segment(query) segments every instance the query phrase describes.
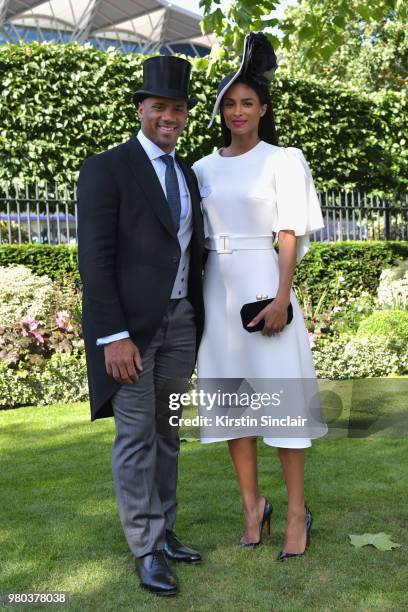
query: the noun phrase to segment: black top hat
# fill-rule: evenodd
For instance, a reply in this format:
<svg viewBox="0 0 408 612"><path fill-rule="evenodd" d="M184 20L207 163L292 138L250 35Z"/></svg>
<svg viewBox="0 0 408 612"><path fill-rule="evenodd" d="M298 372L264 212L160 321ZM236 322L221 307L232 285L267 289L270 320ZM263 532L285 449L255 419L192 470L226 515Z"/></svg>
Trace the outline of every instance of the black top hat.
<svg viewBox="0 0 408 612"><path fill-rule="evenodd" d="M143 82L142 89L136 91L133 95L133 102L137 104L149 96L185 100L189 109L193 108L196 104L198 100L189 98L188 91L191 64L187 60L172 56L157 56L145 60L143 64Z"/></svg>

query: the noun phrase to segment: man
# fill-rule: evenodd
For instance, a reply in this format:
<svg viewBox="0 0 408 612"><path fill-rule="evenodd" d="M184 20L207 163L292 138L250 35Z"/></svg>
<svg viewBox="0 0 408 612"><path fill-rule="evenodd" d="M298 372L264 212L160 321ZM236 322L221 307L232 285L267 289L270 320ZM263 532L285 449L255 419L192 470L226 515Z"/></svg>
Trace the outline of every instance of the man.
<svg viewBox="0 0 408 612"><path fill-rule="evenodd" d="M81 168L78 186L78 222L79 266L84 289L83 320L92 420L114 415L116 432L112 455L112 464L120 519L143 586L160 596L177 594L177 584L166 558L191 563L202 561L199 553L182 545L174 533L179 436L168 422L168 403L163 401L163 387L175 388L176 380L188 379L193 371L196 352L203 330L203 310L201 278L204 248L204 237L199 194L194 174L175 153L175 146L187 120L188 111L196 103L187 96L191 64L182 58L160 56L148 59L143 64L143 88L133 95L141 123L141 131L127 142L88 159Z"/></svg>

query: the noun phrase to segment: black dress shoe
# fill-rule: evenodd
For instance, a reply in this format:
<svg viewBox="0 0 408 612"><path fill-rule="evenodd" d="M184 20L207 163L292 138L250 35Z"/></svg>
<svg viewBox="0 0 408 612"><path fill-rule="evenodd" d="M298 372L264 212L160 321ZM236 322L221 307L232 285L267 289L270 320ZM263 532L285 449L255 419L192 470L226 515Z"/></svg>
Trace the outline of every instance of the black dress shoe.
<svg viewBox="0 0 408 612"><path fill-rule="evenodd" d="M141 584L143 587L160 596L167 596L176 595L178 590L175 578L169 567L165 556L163 550L159 550L136 559L136 568L139 575Z"/></svg>
<svg viewBox="0 0 408 612"><path fill-rule="evenodd" d="M178 539L173 531L166 530L166 534L164 550L165 555L170 559L174 561L183 562L193 564L197 564L201 562L202 558L200 554L196 551L188 547L183 545Z"/></svg>
<svg viewBox="0 0 408 612"><path fill-rule="evenodd" d="M266 524L269 537L271 533L271 517L273 510L272 505L266 497L263 499L265 500L263 516L259 528L259 540L256 542L240 542L239 545L240 548L251 547L255 547L259 546L262 542L262 533L264 525Z"/></svg>
<svg viewBox="0 0 408 612"><path fill-rule="evenodd" d="M306 536L306 543L304 551L300 553L288 553L284 551L280 552L277 558L278 561L284 561L290 558L299 557L303 556L305 554L306 550L310 544L310 533L313 521L312 513L307 506L305 506L306 516L305 520Z"/></svg>

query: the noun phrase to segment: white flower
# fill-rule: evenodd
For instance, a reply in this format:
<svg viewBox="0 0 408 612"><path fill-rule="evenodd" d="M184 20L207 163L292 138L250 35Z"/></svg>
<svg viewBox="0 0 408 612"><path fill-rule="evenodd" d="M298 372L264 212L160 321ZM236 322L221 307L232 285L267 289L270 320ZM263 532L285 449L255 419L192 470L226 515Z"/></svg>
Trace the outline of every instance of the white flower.
<svg viewBox="0 0 408 612"><path fill-rule="evenodd" d="M341 283L345 282L345 278L342 276L341 275L338 279L338 282Z"/></svg>
<svg viewBox="0 0 408 612"><path fill-rule="evenodd" d="M408 261L402 261L399 265L392 268L384 270L381 275L377 293L377 303L382 307L400 308L404 309L408 307Z"/></svg>
<svg viewBox="0 0 408 612"><path fill-rule="evenodd" d="M54 292L54 287L50 278L46 276L38 276L32 273L30 269L23 266L11 266L7 267L0 267L0 326L6 326L11 325L23 317L28 317L41 323L45 321L52 307Z"/></svg>

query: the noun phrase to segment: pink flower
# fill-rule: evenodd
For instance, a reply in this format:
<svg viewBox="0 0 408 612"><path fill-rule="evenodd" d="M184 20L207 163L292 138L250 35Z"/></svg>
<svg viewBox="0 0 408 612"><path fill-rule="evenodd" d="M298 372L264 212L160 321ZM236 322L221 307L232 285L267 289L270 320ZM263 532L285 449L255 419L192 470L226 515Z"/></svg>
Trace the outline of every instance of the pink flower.
<svg viewBox="0 0 408 612"><path fill-rule="evenodd" d="M63 327L65 323L65 318L67 314L67 312L63 310L61 311L59 311L56 316L56 322L59 327Z"/></svg>
<svg viewBox="0 0 408 612"><path fill-rule="evenodd" d="M25 316L21 318L21 323L28 324L28 325L35 320L33 318L28 316Z"/></svg>
<svg viewBox="0 0 408 612"><path fill-rule="evenodd" d="M308 335L310 348L314 348L316 345L315 341L316 337L314 333L312 332L308 332Z"/></svg>
<svg viewBox="0 0 408 612"><path fill-rule="evenodd" d="M69 312L65 310L62 310L57 313L56 320L56 322L59 328L69 332L73 331L73 327L71 323L71 316Z"/></svg>
<svg viewBox="0 0 408 612"><path fill-rule="evenodd" d="M36 340L37 344L37 345L44 344L44 339L42 335L38 332L35 332L34 330L33 334Z"/></svg>
<svg viewBox="0 0 408 612"><path fill-rule="evenodd" d="M34 331L38 328L39 322L31 317L27 316L26 316L21 319L21 323L22 323L29 326L30 331Z"/></svg>

